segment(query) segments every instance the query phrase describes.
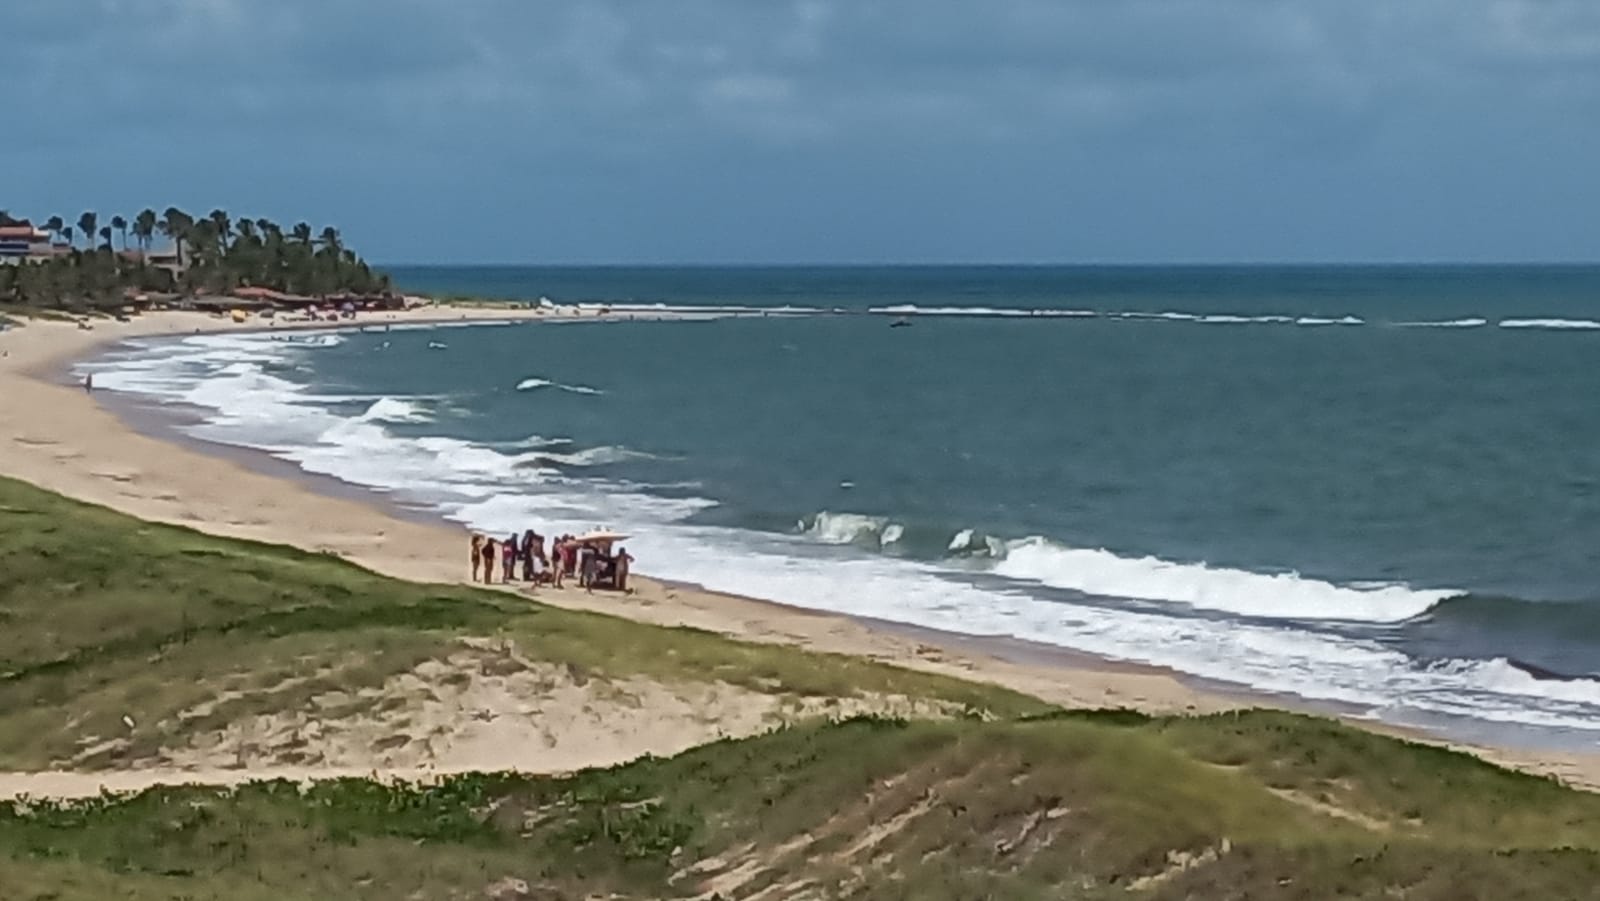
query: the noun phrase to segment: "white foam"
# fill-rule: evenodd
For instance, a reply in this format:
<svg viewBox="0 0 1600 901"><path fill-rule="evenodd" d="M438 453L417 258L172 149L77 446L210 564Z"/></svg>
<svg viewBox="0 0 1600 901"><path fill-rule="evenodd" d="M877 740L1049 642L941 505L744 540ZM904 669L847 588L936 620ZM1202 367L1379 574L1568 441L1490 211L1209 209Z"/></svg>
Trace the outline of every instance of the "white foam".
<svg viewBox="0 0 1600 901"><path fill-rule="evenodd" d="M1463 677L1469 680L1479 689L1498 693L1535 695L1568 703L1600 706L1600 680L1592 678L1557 679L1540 679L1517 667L1504 657L1488 660L1453 660L1435 664L1428 668L1432 673Z"/></svg>
<svg viewBox="0 0 1600 901"><path fill-rule="evenodd" d="M1591 330L1600 329L1600 321L1581 319L1543 318L1533 319L1503 319L1499 324L1500 328L1515 329L1583 330Z"/></svg>
<svg viewBox="0 0 1600 901"><path fill-rule="evenodd" d="M1200 677L1246 685L1256 689L1369 707L1376 714L1400 716L1414 710L1497 722L1600 731L1600 704L1588 699L1589 688L1520 678L1491 664L1463 661L1454 666L1421 666L1398 651L1378 643L1316 631L1290 623L1265 624L1173 616L1127 608L1081 606L1036 598L1024 591L982 586L935 565L832 548L827 558L812 557L781 539L712 528L680 527L637 537L629 543L650 573L761 599L968 634L1004 636L1063 646L1106 657L1168 666ZM738 566L728 566L728 547L737 548Z"/></svg>
<svg viewBox="0 0 1600 901"><path fill-rule="evenodd" d="M383 397L376 400L360 418L364 421L403 423L419 423L431 421L432 417L421 405L414 401L387 397ZM325 396L319 399L326 400Z"/></svg>
<svg viewBox="0 0 1600 901"><path fill-rule="evenodd" d="M1004 557L993 565L996 574L1101 596L1161 601L1254 617L1380 623L1396 623L1415 618L1443 600L1461 593L1447 590L1418 590L1399 585L1362 589L1343 587L1289 573L1273 575L1162 560L1154 557L1126 558L1106 551L1069 548L1037 537L1009 543Z"/></svg>
<svg viewBox="0 0 1600 901"><path fill-rule="evenodd" d="M1295 324L1303 326L1357 326L1364 325L1365 321L1358 317L1348 315L1343 317L1335 318L1314 317L1304 316L1295 319Z"/></svg>
<svg viewBox="0 0 1600 901"><path fill-rule="evenodd" d="M518 449L539 449L568 446L574 443L573 439L564 437L548 437L536 435L531 435L517 441L503 443L497 446Z"/></svg>
<svg viewBox="0 0 1600 901"><path fill-rule="evenodd" d="M590 466L621 463L634 460L649 459L656 459L653 455L619 446L599 446L568 453L556 452L545 450L529 455L532 459L550 461L571 466Z"/></svg>
<svg viewBox="0 0 1600 901"><path fill-rule="evenodd" d="M803 520L798 524L801 531L813 539L828 544L843 545L870 538L881 543L881 535L890 523L886 518L853 513L836 513L824 511L815 516L808 522Z"/></svg>
<svg viewBox="0 0 1600 901"><path fill-rule="evenodd" d="M1086 310L1043 308L1005 308L981 306L975 307L942 306L926 307L909 304L868 308L868 313L879 315L949 317L1030 318L1091 318L1100 315L1094 311Z"/></svg>
<svg viewBox="0 0 1600 901"><path fill-rule="evenodd" d="M603 395L602 390L582 385L569 385L538 377L530 377L522 380L516 386L517 391L530 391L550 387L571 393L586 395Z"/></svg>
<svg viewBox="0 0 1600 901"><path fill-rule="evenodd" d="M1487 319L1471 317L1459 319L1434 321L1412 321L1395 323L1396 327L1419 328L1474 328L1481 327L1487 324Z"/></svg>
<svg viewBox="0 0 1600 901"><path fill-rule="evenodd" d="M777 306L725 305L677 305L660 302L648 303L627 302L614 303L584 302L576 305L579 310L596 314L608 310L613 313L619 313L669 316L675 318L697 316L739 316L743 317L772 315L793 316L808 316L828 312L818 307L789 305Z"/></svg>

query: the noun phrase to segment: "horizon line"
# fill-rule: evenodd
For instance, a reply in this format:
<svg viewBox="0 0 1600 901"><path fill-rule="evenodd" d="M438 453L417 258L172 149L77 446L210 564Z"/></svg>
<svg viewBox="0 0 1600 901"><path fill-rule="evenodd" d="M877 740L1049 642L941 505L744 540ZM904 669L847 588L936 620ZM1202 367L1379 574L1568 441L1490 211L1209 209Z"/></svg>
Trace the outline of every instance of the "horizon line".
<svg viewBox="0 0 1600 901"><path fill-rule="evenodd" d="M1206 269L1279 268L1283 269L1338 268L1513 268L1517 267L1570 268L1600 267L1600 259L1587 260L1510 260L1488 261L1432 260L1396 261L1146 261L1141 262L973 261L936 262L919 261L853 262L810 261L804 262L631 261L581 262L390 261L373 262L376 267L399 268L475 268L622 269L626 268L685 269L790 269L825 268L846 269L1025 268L1142 269L1163 268Z"/></svg>

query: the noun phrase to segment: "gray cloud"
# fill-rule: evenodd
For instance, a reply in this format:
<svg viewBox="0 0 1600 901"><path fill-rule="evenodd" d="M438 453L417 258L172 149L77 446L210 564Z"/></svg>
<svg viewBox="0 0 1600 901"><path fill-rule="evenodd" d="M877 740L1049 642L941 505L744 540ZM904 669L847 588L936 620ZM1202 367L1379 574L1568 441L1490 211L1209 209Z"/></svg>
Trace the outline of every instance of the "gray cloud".
<svg viewBox="0 0 1600 901"><path fill-rule="evenodd" d="M1539 97L1552 90L1593 91L1600 62L1600 6L1556 0L1365 0L1292 2L1145 0L994 0L983 4L912 0L757 2L741 0L526 2L519 0L278 0L83 0L18 6L0 43L6 59L20 59L24 90L80 99L62 112L99 113L83 92L100 93L153 125L242 106L276 127L278 118L378 112L403 129L414 115L496 113L508 119L587 127L624 115L640 129L693 123L755 138L840 139L880 122L895 132L918 125L947 133L959 116L988 110L993 128L1128 125L1181 108L1230 117L1291 102L1338 112L1400 96L1425 98L1491 77L1505 102Z"/></svg>
<svg viewBox="0 0 1600 901"><path fill-rule="evenodd" d="M1114 200L1095 179L1188 177L1235 184L1234 198L1299 172L1342 186L1442 158L1440 179L1479 170L1462 150L1533 164L1513 132L1546 131L1561 156L1593 143L1593 105L1600 96L1600 4L1570 0L1012 0L582 0L61 0L9 8L0 44L14 99L5 156L34 165L170 165L173 180L227 185L253 172L244 193L319 179L441 185L493 197L475 178L563 180L520 189L531 200L593 196L621 206L620 186L680 199L669 183L744 195L826 176L835 185L876 178L887 202L900 200L896 180L939 177L950 190L980 199L978 171L997 197L1025 180L1053 184L1067 165L1098 173L1070 186L1079 198Z"/></svg>

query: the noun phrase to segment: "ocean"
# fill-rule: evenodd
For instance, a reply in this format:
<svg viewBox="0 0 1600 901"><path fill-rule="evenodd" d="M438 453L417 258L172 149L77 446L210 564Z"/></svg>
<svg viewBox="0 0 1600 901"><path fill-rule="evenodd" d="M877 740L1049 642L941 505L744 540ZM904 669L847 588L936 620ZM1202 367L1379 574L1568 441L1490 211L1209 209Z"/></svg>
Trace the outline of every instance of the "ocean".
<svg viewBox="0 0 1600 901"><path fill-rule="evenodd" d="M129 343L90 365L100 386L185 410L175 426L200 439L253 449L489 532L623 529L641 572L759 598L980 636L1001 636L1168 668L1202 679L1321 702L1390 722L1467 735L1490 727L1592 749L1600 744L1600 267L1149 267L612 268L402 267L392 271L409 291L606 304L640 314L636 321L209 336ZM646 312L689 307L709 314L691 321L651 321ZM722 316L733 308L772 315Z"/></svg>

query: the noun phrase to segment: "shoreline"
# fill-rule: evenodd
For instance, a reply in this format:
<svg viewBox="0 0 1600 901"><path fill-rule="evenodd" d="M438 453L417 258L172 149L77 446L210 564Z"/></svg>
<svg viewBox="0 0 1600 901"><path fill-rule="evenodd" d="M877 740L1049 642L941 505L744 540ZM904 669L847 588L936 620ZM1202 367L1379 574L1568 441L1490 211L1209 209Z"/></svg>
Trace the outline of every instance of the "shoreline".
<svg viewBox="0 0 1600 901"><path fill-rule="evenodd" d="M97 321L92 331L67 323L33 321L0 335L0 372L9 386L0 402L0 433L9 437L0 473L146 519L179 524L215 534L266 541L333 553L377 572L415 581L465 583L460 558L466 530L372 491L310 474L266 454L188 438L135 401L96 399L64 377L64 369L122 340L204 333L348 330L395 324L439 326L517 321L600 321L621 316L556 316L531 309L456 309L384 313L347 323L238 324L202 313L154 312L129 322ZM657 625L694 627L740 639L867 657L915 669L1007 686L1064 707L1125 707L1153 714L1205 713L1260 706L1338 717L1359 728L1461 748L1498 763L1559 777L1573 786L1600 790L1600 754L1460 744L1420 731L1351 715L1346 708L1200 681L1160 667L1106 660L1065 648L991 636L964 635L784 605L639 576L634 596L589 595L574 589L518 592L555 606L606 613Z"/></svg>

